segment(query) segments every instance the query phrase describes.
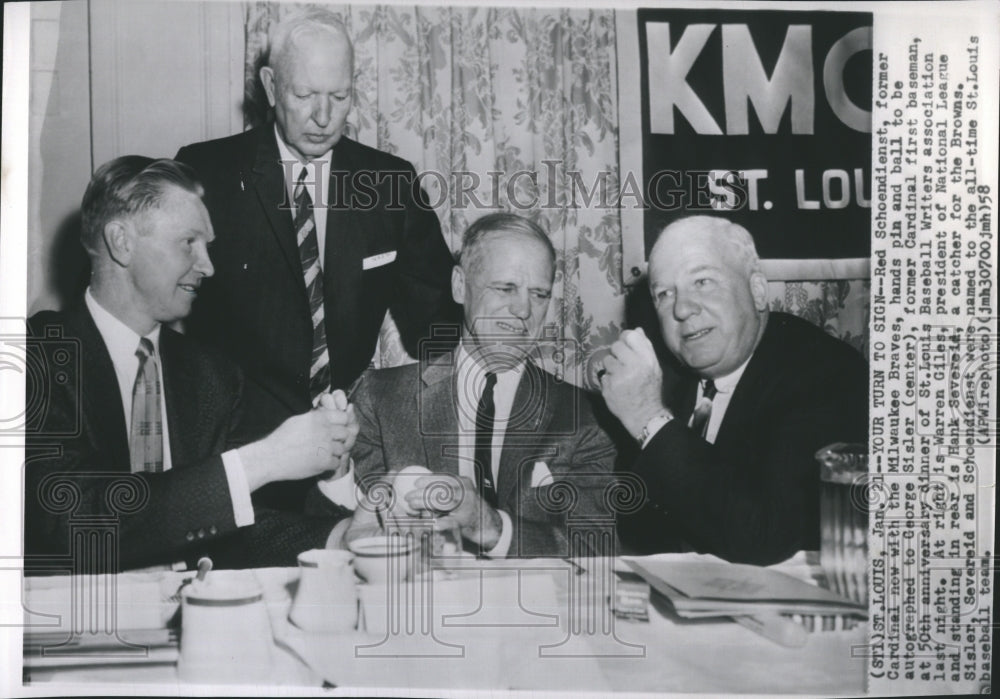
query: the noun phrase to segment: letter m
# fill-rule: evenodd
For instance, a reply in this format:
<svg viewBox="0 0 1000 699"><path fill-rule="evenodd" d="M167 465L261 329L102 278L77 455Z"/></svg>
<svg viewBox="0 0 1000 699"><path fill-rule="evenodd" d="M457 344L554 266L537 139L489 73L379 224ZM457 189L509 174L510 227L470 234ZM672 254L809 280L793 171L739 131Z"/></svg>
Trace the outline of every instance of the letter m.
<svg viewBox="0 0 1000 699"><path fill-rule="evenodd" d="M813 134L814 94L811 42L811 27L807 25L790 25L770 80L765 71L746 24L730 24L722 27L724 88L727 133L731 135L748 135L748 101L752 102L764 132L770 134L776 133L787 105L791 101L791 129L793 134Z"/></svg>

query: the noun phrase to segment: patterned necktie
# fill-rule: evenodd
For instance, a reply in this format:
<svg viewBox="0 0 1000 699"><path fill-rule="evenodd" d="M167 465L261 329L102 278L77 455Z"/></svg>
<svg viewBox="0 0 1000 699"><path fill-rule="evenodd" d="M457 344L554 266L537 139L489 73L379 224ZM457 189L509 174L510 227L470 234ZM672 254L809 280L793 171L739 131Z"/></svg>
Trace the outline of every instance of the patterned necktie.
<svg viewBox="0 0 1000 699"><path fill-rule="evenodd" d="M699 401L693 414L691 425L691 429L705 439L707 430L712 408L712 401L717 392L713 379L707 379L704 385L702 398Z"/></svg>
<svg viewBox="0 0 1000 699"><path fill-rule="evenodd" d="M475 451L474 456L477 488L483 500L494 508L498 507L498 499L492 476L492 446L495 412L494 393L497 377L494 372L487 372L485 386L477 407L476 424Z"/></svg>
<svg viewBox="0 0 1000 699"><path fill-rule="evenodd" d="M163 445L161 407L161 388L153 344L148 338L142 337L136 352L139 362L138 372L133 386L130 437L130 455L132 472L163 472Z"/></svg>
<svg viewBox="0 0 1000 699"><path fill-rule="evenodd" d="M303 271L312 320L313 332L310 372L310 398L314 398L330 388L330 365L325 330L323 277L319 259L318 241L314 216L312 210L312 201L305 185L307 171L304 166L294 188L293 196L296 208L295 212L294 225Z"/></svg>

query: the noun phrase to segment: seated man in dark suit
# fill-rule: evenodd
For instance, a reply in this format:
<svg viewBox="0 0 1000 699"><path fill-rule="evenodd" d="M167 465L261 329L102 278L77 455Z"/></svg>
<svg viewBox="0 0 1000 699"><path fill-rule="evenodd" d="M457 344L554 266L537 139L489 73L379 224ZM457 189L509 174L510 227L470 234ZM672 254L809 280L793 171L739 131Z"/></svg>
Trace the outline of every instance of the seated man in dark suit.
<svg viewBox="0 0 1000 699"><path fill-rule="evenodd" d="M65 312L42 311L29 320L28 353L42 376L54 377L50 386L29 385L29 391L47 389L27 440L25 542L28 559L73 555L75 563L89 565L94 553L79 548L91 526L100 525L114 537L104 571L192 561L204 553L212 556L217 566L292 565L298 551L325 545L335 520L253 510L250 493L268 482L309 477L337 467L354 442L358 425L342 396L325 395L317 409L289 418L264 438L250 442L252 428L240 418L253 393L234 364L167 326L189 314L202 281L214 272L207 250L214 236L201 188L190 168L174 161L125 156L106 163L95 172L82 201L82 241L92 261L92 278L83 299Z"/></svg>
<svg viewBox="0 0 1000 699"><path fill-rule="evenodd" d="M611 439L597 422L592 397L533 364L549 302L555 269L555 253L546 233L530 220L513 214L490 214L474 222L464 234L460 260L452 275L452 295L465 309L458 350L427 345L419 363L367 373L355 397L360 432L351 454L362 490L383 474L396 474L407 466L420 465L435 473L407 478L404 510L408 515L449 513L459 524L469 550L493 556L555 556L582 551L572 543L574 522L584 527L604 521L611 538L613 517L608 506L615 452ZM348 539L377 526L371 508L363 506L356 511Z"/></svg>
<svg viewBox="0 0 1000 699"><path fill-rule="evenodd" d="M751 236L744 228L719 217L698 216L677 220L662 231L649 255L649 283L665 344L687 372L664 396L663 374L652 344L641 329L624 331L604 363L601 389L609 407L643 448L630 470L644 481L649 501L639 512L618 517L621 543L640 552L697 550L735 561L767 564L783 560L801 549L819 548L819 470L813 454L832 442L866 442L868 418L868 364L854 349L806 321L783 313L768 313L767 286Z"/></svg>

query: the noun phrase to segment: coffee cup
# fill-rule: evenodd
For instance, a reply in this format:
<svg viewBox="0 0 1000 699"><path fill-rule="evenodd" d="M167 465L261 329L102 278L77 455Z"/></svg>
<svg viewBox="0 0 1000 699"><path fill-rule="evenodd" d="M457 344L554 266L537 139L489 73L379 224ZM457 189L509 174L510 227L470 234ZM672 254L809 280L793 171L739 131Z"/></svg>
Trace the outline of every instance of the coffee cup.
<svg viewBox="0 0 1000 699"><path fill-rule="evenodd" d="M348 551L317 549L299 553L298 558L300 573L299 584L288 619L302 630L314 632L348 632L354 630L357 624L358 606L354 571L351 565L353 554Z"/></svg>
<svg viewBox="0 0 1000 699"><path fill-rule="evenodd" d="M415 546L413 534L405 532L388 532L382 535L358 538L348 544L349 551L354 554L354 567L358 574L369 583L378 584L394 581L402 582L409 579L412 571Z"/></svg>

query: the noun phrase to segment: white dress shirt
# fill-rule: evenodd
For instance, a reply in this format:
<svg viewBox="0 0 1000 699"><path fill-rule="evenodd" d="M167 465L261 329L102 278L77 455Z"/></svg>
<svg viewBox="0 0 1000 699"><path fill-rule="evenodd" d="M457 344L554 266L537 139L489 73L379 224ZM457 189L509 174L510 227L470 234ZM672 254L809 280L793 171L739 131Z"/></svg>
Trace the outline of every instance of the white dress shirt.
<svg viewBox="0 0 1000 699"><path fill-rule="evenodd" d="M320 269L324 269L325 239L328 208L330 204L328 200L332 149L308 163L302 163L290 150L275 126L275 133L285 177L286 189L292 209L292 217L294 221L294 189L303 168L306 169L305 185L314 207L313 213L317 237ZM291 168L285 163L295 163Z"/></svg>
<svg viewBox="0 0 1000 699"><path fill-rule="evenodd" d="M464 345L460 345L455 358L457 369L456 379L459 443L458 447L459 474L475 482L475 420L479 401L485 388L486 370L479 365L466 350ZM523 363L508 371L498 373L494 393L494 431L492 443L492 464L493 482L498 485L499 468L505 434L517 387L525 368ZM352 460L348 473L343 476L318 482L318 487L323 494L333 502L349 509L355 509L357 505L353 474L354 469ZM512 522L508 513L498 508L501 521L501 533L497 544L485 554L497 558L506 556L512 541Z"/></svg>
<svg viewBox="0 0 1000 699"><path fill-rule="evenodd" d="M709 443L714 443L735 389L749 362L749 357L742 365L728 375L715 379L714 382L717 392L712 401L712 409L707 426L705 438ZM650 421L651 426L648 434L644 439L641 445L643 449L665 425L674 418L663 416L665 417L657 417ZM706 382L704 379L699 381L696 394L695 407L699 404L704 394L704 387ZM686 425L690 427L694 419L694 411Z"/></svg>
<svg viewBox="0 0 1000 699"><path fill-rule="evenodd" d="M719 428L727 410L734 391L750 360L749 357L742 365L728 375L715 379L714 384L717 392L712 401L712 408L708 422L705 437L706 441L714 444ZM705 380L699 381L695 405L701 400L704 394ZM688 425L689 427L694 417L693 413Z"/></svg>
<svg viewBox="0 0 1000 699"><path fill-rule="evenodd" d="M118 382L125 420L126 434L130 436L133 389L139 367L139 361L136 351L140 342L140 336L105 309L96 300L88 287L85 293L85 303L109 352ZM221 455L232 501L235 524L239 527L254 524L254 513L244 467L237 451L231 449ZM157 359L157 368L161 388L160 404L163 444L163 471L171 470L172 465L162 363L159 342L161 325L157 325L146 337L152 342Z"/></svg>

